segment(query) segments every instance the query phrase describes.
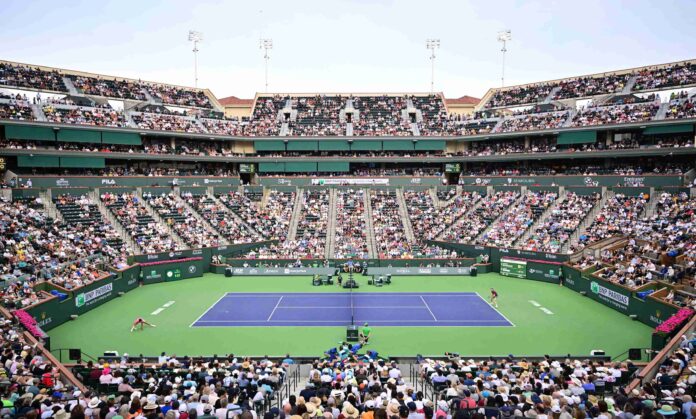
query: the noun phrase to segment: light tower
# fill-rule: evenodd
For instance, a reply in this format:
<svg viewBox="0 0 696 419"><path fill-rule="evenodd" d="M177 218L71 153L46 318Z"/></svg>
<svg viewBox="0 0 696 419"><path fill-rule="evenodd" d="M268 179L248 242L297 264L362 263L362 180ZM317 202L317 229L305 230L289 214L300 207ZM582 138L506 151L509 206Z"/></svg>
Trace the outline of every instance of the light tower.
<svg viewBox="0 0 696 419"><path fill-rule="evenodd" d="M499 31L497 35L497 41L502 43L502 50L501 48L502 56L502 69L501 84L503 88L505 84L504 82L505 78L505 59L507 50L506 46L507 42L512 40L511 34L511 30L507 30Z"/></svg>
<svg viewBox="0 0 696 419"><path fill-rule="evenodd" d="M203 41L203 33L193 30L189 30L188 39L191 42L193 42L194 64L194 75L195 81L194 85L197 89L198 80L197 57L198 51L198 43Z"/></svg>
<svg viewBox="0 0 696 419"><path fill-rule="evenodd" d="M431 88L430 92L433 93L434 91L434 68L436 55L435 54L435 50L440 48L440 39L426 39L426 49L430 50L431 52L430 58L431 62Z"/></svg>
<svg viewBox="0 0 696 419"><path fill-rule="evenodd" d="M270 56L269 57L269 52L273 47L273 43L272 39L268 38L261 38L259 44L259 48L264 49L265 71L265 92L268 93L268 68Z"/></svg>

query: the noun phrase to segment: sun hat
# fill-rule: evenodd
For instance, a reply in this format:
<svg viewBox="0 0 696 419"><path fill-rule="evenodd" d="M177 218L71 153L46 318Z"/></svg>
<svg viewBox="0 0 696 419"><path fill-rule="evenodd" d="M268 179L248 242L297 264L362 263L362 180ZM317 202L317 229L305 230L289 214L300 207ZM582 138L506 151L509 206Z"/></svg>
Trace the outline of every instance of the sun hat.
<svg viewBox="0 0 696 419"><path fill-rule="evenodd" d="M671 405L665 404L661 406L661 407L657 412L664 416L669 416L674 415L677 413L673 408Z"/></svg>

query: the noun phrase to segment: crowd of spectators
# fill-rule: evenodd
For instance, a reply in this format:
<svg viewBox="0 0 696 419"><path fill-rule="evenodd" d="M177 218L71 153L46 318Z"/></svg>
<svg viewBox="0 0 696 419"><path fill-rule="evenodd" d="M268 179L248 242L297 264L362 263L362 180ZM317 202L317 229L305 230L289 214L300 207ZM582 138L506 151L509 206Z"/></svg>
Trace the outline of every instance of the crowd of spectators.
<svg viewBox="0 0 696 419"><path fill-rule="evenodd" d="M9 102L0 102L0 119L4 119L24 121L32 121L36 119L33 113L31 108L27 102L23 101L10 100Z"/></svg>
<svg viewBox="0 0 696 419"><path fill-rule="evenodd" d="M406 108L406 98L402 96L359 96L353 98L353 107L359 111L359 117L353 121L353 133L357 136L409 136L413 133L409 122L402 117L402 113Z"/></svg>
<svg viewBox="0 0 696 419"><path fill-rule="evenodd" d="M92 107L72 107L68 108L49 105L43 106L43 112L48 122L67 124L87 125L109 127L117 127L119 128L128 127L128 123L123 113L112 109L108 109Z"/></svg>
<svg viewBox="0 0 696 419"><path fill-rule="evenodd" d="M553 205L558 196L557 192L537 191L528 190L519 201L515 201L493 224L485 233L476 240L477 244L507 248L512 247L516 240L521 237L544 212Z"/></svg>
<svg viewBox="0 0 696 419"><path fill-rule="evenodd" d="M562 247L576 230L599 200L599 194L581 195L572 192L568 192L565 198L558 205L553 208L549 214L534 230L523 242L519 243L519 247L525 250L556 253L560 253Z"/></svg>
<svg viewBox="0 0 696 419"><path fill-rule="evenodd" d="M292 258L300 258L321 259L325 257L327 237L328 233L329 199L330 188L322 188L320 189L305 189L300 197L299 204L301 208L297 225L296 235L286 247L293 247L293 252Z"/></svg>
<svg viewBox="0 0 696 419"><path fill-rule="evenodd" d="M133 121L139 129L143 129L161 131L171 131L193 133L201 134L206 132L203 126L198 124L197 120L192 117L164 114L142 113L139 114L132 114Z"/></svg>
<svg viewBox="0 0 696 419"><path fill-rule="evenodd" d="M576 127L616 124L642 122L651 120L657 113L660 107L659 102L653 102L649 103L644 103L628 105L607 107L597 107L585 109L577 113L574 117L571 126Z"/></svg>
<svg viewBox="0 0 696 419"><path fill-rule="evenodd" d="M293 97L292 100L296 105L297 114L294 122L290 122L289 127L289 136L344 136L346 128L345 125L340 123L340 111L345 108L347 98L339 96L330 96L318 95L309 97Z"/></svg>
<svg viewBox="0 0 696 419"><path fill-rule="evenodd" d="M637 91L644 90L666 88L690 85L696 83L696 64L690 63L679 63L662 68L648 68L640 71L637 76L633 90Z"/></svg>
<svg viewBox="0 0 696 419"><path fill-rule="evenodd" d="M568 112L562 112L558 113L550 112L552 113L525 115L527 116L515 117L505 119L500 127L496 132L504 133L522 131L556 129L562 127L567 120L569 115Z"/></svg>
<svg viewBox="0 0 696 419"><path fill-rule="evenodd" d="M157 84L142 84L142 87L154 98L165 104L171 105L192 107L205 108L213 108L209 98L202 90L185 88L171 85Z"/></svg>
<svg viewBox="0 0 696 419"><path fill-rule="evenodd" d="M526 105L544 102L554 90L551 100L573 99L601 95L621 93L631 78L635 77L635 82L631 90L640 91L671 88L696 84L696 64L684 62L661 68L653 67L621 74L608 74L597 76L573 78L564 80L500 89L495 91L485 105L486 108L510 107Z"/></svg>
<svg viewBox="0 0 696 419"><path fill-rule="evenodd" d="M688 100L684 100L674 101L670 103L670 106L665 115L665 119L677 119L692 118L696 118L696 97Z"/></svg>
<svg viewBox="0 0 696 419"><path fill-rule="evenodd" d="M406 258L410 256L412 248L412 244L407 238L405 230L399 210L399 204L395 190L378 190L372 189L369 191L373 228L375 241L379 258Z"/></svg>
<svg viewBox="0 0 696 419"><path fill-rule="evenodd" d="M263 240L262 236L258 232L247 228L237 216L232 215L224 203L208 195L203 195L191 194L186 196L186 202L196 211L218 232L222 235L229 244L236 244L256 242ZM238 194L240 192L235 192L231 195Z"/></svg>
<svg viewBox="0 0 696 419"><path fill-rule="evenodd" d="M158 223L139 197L135 193L129 192L118 193L104 192L100 197L105 206L110 210L116 219L132 238L138 247L146 254L176 250L180 250L181 246L175 241L170 232L165 225Z"/></svg>
<svg viewBox="0 0 696 419"><path fill-rule="evenodd" d="M192 194L189 192L182 192L181 198L172 192L168 193L153 194L148 192L143 194L143 198L147 200L149 206L155 210L161 218L186 244L190 248L216 247L222 244L220 235L213 231L209 231L201 219L196 216L192 212L187 206L185 200L191 198Z"/></svg>
<svg viewBox="0 0 696 419"><path fill-rule="evenodd" d="M50 71L39 69L41 68L21 65L15 65L7 63L0 63L0 85L41 90L58 91L63 92L67 91L63 81L62 76L59 72L54 70Z"/></svg>
<svg viewBox="0 0 696 419"><path fill-rule="evenodd" d="M449 228L445 230L441 236L441 240L462 243L473 243L483 231L520 198L519 192L511 191L497 191L490 195L486 195L482 199L478 193L473 193L465 197L465 202L468 200L472 204L471 210L467 210L466 216L460 218Z"/></svg>
<svg viewBox="0 0 696 419"><path fill-rule="evenodd" d="M367 228L365 202L365 189L340 189L336 190L336 204L335 215L336 213L334 244L334 257L338 259L345 259L349 258L362 259L367 259L369 256L369 246L367 240Z"/></svg>
<svg viewBox="0 0 696 419"><path fill-rule="evenodd" d="M146 96L142 91L142 87L139 83L127 80L109 79L98 77L76 76L70 76L70 79L75 87L82 93L89 95L101 96L124 99L142 101L146 100Z"/></svg>
<svg viewBox="0 0 696 419"><path fill-rule="evenodd" d="M617 235L630 235L636 225L642 217L643 213L650 198L648 194L641 194L637 196L627 196L623 194L617 194L608 198L585 233L579 237L577 241L571 245L571 250L578 250L589 244Z"/></svg>

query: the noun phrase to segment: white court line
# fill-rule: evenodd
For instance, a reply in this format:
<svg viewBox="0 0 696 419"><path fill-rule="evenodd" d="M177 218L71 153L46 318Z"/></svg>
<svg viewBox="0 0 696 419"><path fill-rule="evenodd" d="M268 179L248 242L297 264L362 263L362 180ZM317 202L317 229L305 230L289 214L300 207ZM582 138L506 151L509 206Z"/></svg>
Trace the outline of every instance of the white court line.
<svg viewBox="0 0 696 419"><path fill-rule="evenodd" d="M537 302L533 300L529 300L530 303L536 307L540 307L541 305Z"/></svg>
<svg viewBox="0 0 696 419"><path fill-rule="evenodd" d="M202 314L195 320L189 326L189 327L193 327L194 324L203 317L225 297L226 294L224 294L214 303Z"/></svg>
<svg viewBox="0 0 696 419"><path fill-rule="evenodd" d="M499 314L514 327L516 327L516 325L512 322L503 314L494 307L485 299L478 294L478 291L477 293L478 297L486 303L490 307Z"/></svg>
<svg viewBox="0 0 696 419"><path fill-rule="evenodd" d="M544 307L540 307L540 310L545 313L549 315L551 315L554 313L552 312L546 308Z"/></svg>
<svg viewBox="0 0 696 419"><path fill-rule="evenodd" d="M421 294L420 298L424 304L427 309L428 310L435 321L438 321L436 317L433 313L426 301L424 299L422 295Z"/></svg>
<svg viewBox="0 0 696 419"><path fill-rule="evenodd" d="M437 322L442 323L486 323L503 322L503 320L437 320ZM263 323L265 322L262 320L205 320L200 323L256 323L254 322ZM300 323L337 323L337 320L273 320L273 322ZM369 323L381 323L394 322L394 320L368 320ZM401 320L404 322L419 322L432 323L434 320Z"/></svg>
<svg viewBox="0 0 696 419"><path fill-rule="evenodd" d="M268 318L267 321L268 322L270 321L273 315L280 304L283 298L283 296L281 296L278 300L274 308Z"/></svg>
<svg viewBox="0 0 696 419"><path fill-rule="evenodd" d="M276 308L280 309L347 309L352 307L350 306L282 306ZM426 307L420 306L353 306L353 308L370 309L423 309Z"/></svg>
<svg viewBox="0 0 696 419"><path fill-rule="evenodd" d="M150 314L152 315L157 315L163 311L165 309L163 308L159 308L157 309Z"/></svg>
<svg viewBox="0 0 696 419"><path fill-rule="evenodd" d="M168 308L169 307L175 303L175 301L170 301L166 303L162 306L165 308Z"/></svg>

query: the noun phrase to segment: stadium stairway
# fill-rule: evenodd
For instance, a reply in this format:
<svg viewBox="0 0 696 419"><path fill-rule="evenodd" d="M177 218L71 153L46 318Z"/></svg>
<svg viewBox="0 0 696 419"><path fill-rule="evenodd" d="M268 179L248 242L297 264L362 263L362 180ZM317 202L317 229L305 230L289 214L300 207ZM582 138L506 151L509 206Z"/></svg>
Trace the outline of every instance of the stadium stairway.
<svg viewBox="0 0 696 419"><path fill-rule="evenodd" d="M444 206L445 206L445 204L440 202L440 201L437 195L437 189L433 187L434 188L429 188L428 191L430 195L433 202L435 208L440 208Z"/></svg>
<svg viewBox="0 0 696 419"><path fill-rule="evenodd" d="M659 200L655 195L655 191L654 188L650 188L650 198L649 202L644 211L644 216L649 218L653 216L656 212L657 207Z"/></svg>
<svg viewBox="0 0 696 419"><path fill-rule="evenodd" d="M336 216L336 189L332 188L329 192L329 209L327 231L327 241L325 249L325 257L328 259L333 257L335 249Z"/></svg>
<svg viewBox="0 0 696 419"><path fill-rule="evenodd" d="M404 227L404 232L407 239L411 244L416 242L411 221L408 213L408 209L404 197L402 188L397 188L396 191L397 201L399 205L399 212L402 224Z"/></svg>
<svg viewBox="0 0 696 419"><path fill-rule="evenodd" d="M221 245L226 245L230 244L226 237L218 231L193 207L182 197L178 197L184 204L184 208L191 213L194 217L200 221L203 226L211 235L215 235L220 237ZM208 195L204 195L208 198L211 197Z"/></svg>
<svg viewBox="0 0 696 419"><path fill-rule="evenodd" d="M598 213L610 198L614 196L614 192L603 187L602 190L602 197L595 205L568 240L562 247L561 252L566 254L571 244L576 243L579 237L585 234Z"/></svg>
<svg viewBox="0 0 696 419"><path fill-rule="evenodd" d="M43 203L46 213L50 218L63 222L64 220L61 213L57 209L57 208L52 200L52 193L51 189L47 189L47 190L39 192L39 196Z"/></svg>
<svg viewBox="0 0 696 419"><path fill-rule="evenodd" d="M373 217L371 203L370 198L369 189L364 189L364 202L365 210L364 215L366 218L366 225L367 229L366 236L368 243L368 252L370 258L377 258L378 254L376 250L377 249L376 244L374 232Z"/></svg>
<svg viewBox="0 0 696 419"><path fill-rule="evenodd" d="M187 249L190 247L185 242L169 225L160 215L149 203L147 199L143 198L142 192L142 188L137 188L137 197L142 200L143 205L152 216L157 222L165 227L180 249Z"/></svg>
<svg viewBox="0 0 696 419"><path fill-rule="evenodd" d="M527 240L534 231L548 219L552 211L558 208L563 202L566 199L567 193L562 186L559 189L559 194L554 203L547 208L525 231L524 233L513 242L513 247L518 247Z"/></svg>
<svg viewBox="0 0 696 419"><path fill-rule="evenodd" d="M47 120L42 108L39 104L31 104L30 107L37 121L46 122Z"/></svg>
<svg viewBox="0 0 696 419"><path fill-rule="evenodd" d="M562 125L564 127L569 127L572 125L574 117L576 116L578 112L576 108L571 108L568 112L568 116L566 120Z"/></svg>
<svg viewBox="0 0 696 419"><path fill-rule="evenodd" d="M542 103L544 104L548 104L552 102L553 101L556 94L561 88L561 86L557 86L552 89Z"/></svg>
<svg viewBox="0 0 696 419"><path fill-rule="evenodd" d="M304 189L298 188L295 195L295 199L293 205L293 210L288 231L288 238L292 240L296 237L298 224L302 213L302 197L304 193Z"/></svg>
<svg viewBox="0 0 696 419"><path fill-rule="evenodd" d="M80 93L74 85L72 81L69 77L65 76L61 78L70 95L75 96L85 96L81 93Z"/></svg>
<svg viewBox="0 0 696 419"><path fill-rule="evenodd" d="M656 114L653 118L652 120L655 121L660 120L664 120L667 112L668 111L670 107L670 102L666 102L661 104Z"/></svg>
<svg viewBox="0 0 696 419"><path fill-rule="evenodd" d="M136 242L128 232L114 215L110 209L102 202L99 189L95 189L94 191L90 192L89 196L96 204L99 211L104 219L110 223L118 233L121 238L130 248L139 253L143 253L143 250Z"/></svg>
<svg viewBox="0 0 696 419"><path fill-rule="evenodd" d="M623 88L621 92L621 94L630 94L637 80L637 76L632 76Z"/></svg>

